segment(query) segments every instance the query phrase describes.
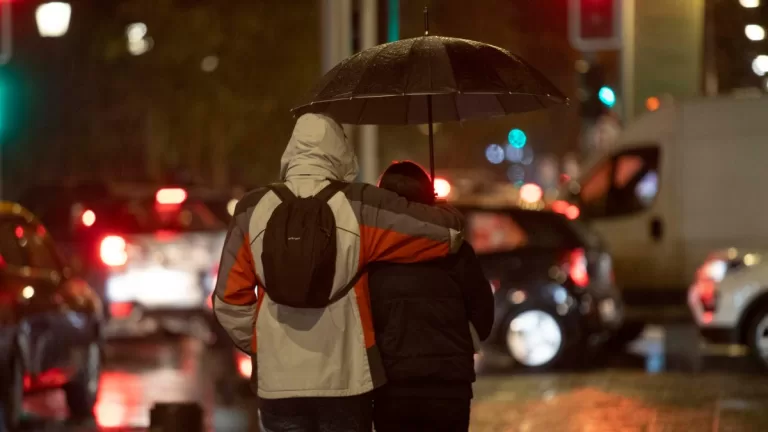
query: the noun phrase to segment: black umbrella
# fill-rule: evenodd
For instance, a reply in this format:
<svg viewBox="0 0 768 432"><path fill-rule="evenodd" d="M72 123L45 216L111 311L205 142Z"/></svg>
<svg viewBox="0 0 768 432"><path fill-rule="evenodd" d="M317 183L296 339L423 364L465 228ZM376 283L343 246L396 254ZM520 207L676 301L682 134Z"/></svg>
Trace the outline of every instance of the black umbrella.
<svg viewBox="0 0 768 432"><path fill-rule="evenodd" d="M499 47L470 40L429 35L427 10L425 8L425 35L376 46L358 53L344 60L326 74L311 93L308 102L293 109L294 115L299 116L308 113L326 114L343 124L429 124L430 170L434 180L433 122L456 121L475 118L487 118L535 110L567 102L567 98L545 77L522 59Z"/></svg>

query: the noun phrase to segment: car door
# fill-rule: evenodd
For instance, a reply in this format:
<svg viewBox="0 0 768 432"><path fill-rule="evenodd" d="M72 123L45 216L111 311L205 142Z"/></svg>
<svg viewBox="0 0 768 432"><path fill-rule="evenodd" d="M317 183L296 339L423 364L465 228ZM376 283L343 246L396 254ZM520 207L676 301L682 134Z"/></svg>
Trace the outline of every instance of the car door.
<svg viewBox="0 0 768 432"><path fill-rule="evenodd" d="M27 255L30 269L29 273L34 277L34 294L28 300L30 339L33 357L40 371L48 371L56 368L68 371L73 365L73 360L77 354L76 348L83 342L84 329L87 324L85 318L70 307L66 300L67 280L63 266L51 243L44 227L39 223L26 221L17 228L20 244Z"/></svg>

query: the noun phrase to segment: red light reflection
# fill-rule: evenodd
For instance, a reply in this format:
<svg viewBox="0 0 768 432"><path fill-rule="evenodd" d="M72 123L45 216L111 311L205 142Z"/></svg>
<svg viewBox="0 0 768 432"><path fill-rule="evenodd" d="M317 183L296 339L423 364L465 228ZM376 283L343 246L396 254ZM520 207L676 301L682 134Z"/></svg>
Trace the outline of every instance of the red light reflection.
<svg viewBox="0 0 768 432"><path fill-rule="evenodd" d="M17 226L15 229L15 234L17 238L21 239L24 235L24 228L21 226Z"/></svg>
<svg viewBox="0 0 768 432"><path fill-rule="evenodd" d="M138 384L139 377L124 372L111 371L107 372L103 372L101 378L101 386L98 400L94 409L94 413L98 426L108 428L124 426L131 420L129 410L130 407L141 407L141 385Z"/></svg>

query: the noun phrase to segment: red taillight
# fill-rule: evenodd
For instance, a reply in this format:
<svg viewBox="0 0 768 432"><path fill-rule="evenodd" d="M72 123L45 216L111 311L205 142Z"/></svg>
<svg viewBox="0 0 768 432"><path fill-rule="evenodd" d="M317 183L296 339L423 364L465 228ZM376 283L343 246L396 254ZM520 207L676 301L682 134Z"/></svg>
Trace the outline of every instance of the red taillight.
<svg viewBox="0 0 768 432"><path fill-rule="evenodd" d="M577 219L580 214L580 209L576 206L562 200L557 200L552 203L551 207L552 211L565 215L568 219L573 220Z"/></svg>
<svg viewBox="0 0 768 432"><path fill-rule="evenodd" d="M574 205L570 205L566 210L565 213L566 217L571 220L574 220L578 218L580 214L580 211L578 207Z"/></svg>
<svg viewBox="0 0 768 432"><path fill-rule="evenodd" d="M450 183L446 180L442 178L434 178L434 188L435 194L437 198L447 198L450 194L452 188Z"/></svg>
<svg viewBox="0 0 768 432"><path fill-rule="evenodd" d="M187 193L184 189L180 188L165 188L157 191L156 196L156 202L163 205L174 204L180 204L184 202L187 198Z"/></svg>
<svg viewBox="0 0 768 432"><path fill-rule="evenodd" d="M96 220L96 216L94 212L91 210L86 210L82 213L81 218L81 220L82 224L86 227L90 227L94 224Z"/></svg>
<svg viewBox="0 0 768 432"><path fill-rule="evenodd" d="M563 200L555 200L551 205L552 212L553 211L557 213L564 214L569 207L569 203Z"/></svg>
<svg viewBox="0 0 768 432"><path fill-rule="evenodd" d="M100 256L103 263L109 266L119 266L124 265L127 261L127 245L126 240L119 236L112 235L104 238L100 245Z"/></svg>
<svg viewBox="0 0 768 432"><path fill-rule="evenodd" d="M576 249L570 253L569 260L569 275L574 284L582 288L586 287L589 283L589 279L586 256L583 249Z"/></svg>
<svg viewBox="0 0 768 432"><path fill-rule="evenodd" d="M112 317L119 318L124 318L130 315L133 309L133 305L131 303L123 302L116 303L110 303L110 312Z"/></svg>

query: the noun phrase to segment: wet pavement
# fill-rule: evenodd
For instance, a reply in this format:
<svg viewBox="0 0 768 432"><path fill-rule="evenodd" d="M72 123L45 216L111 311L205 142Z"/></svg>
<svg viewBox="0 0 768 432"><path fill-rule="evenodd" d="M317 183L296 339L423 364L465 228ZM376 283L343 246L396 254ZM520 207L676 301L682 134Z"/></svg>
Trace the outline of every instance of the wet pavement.
<svg viewBox="0 0 768 432"><path fill-rule="evenodd" d="M577 369L561 370L554 373L514 373L498 365L486 367L476 384L471 431L507 432L564 431L604 432L626 431L768 431L768 375L759 370L739 350L711 351L700 361L665 358L670 343L664 343L664 330L646 332L644 339L633 346L634 354L607 354L592 358ZM99 401L96 408L96 424L67 424L63 396L58 392L33 395L24 402L28 417L25 430L50 431L145 430L149 422L149 411L155 402L198 401L204 406L209 431L256 431L253 398L234 384L234 365L225 352L213 352L192 339L160 339L139 342L133 341L110 344Z"/></svg>

